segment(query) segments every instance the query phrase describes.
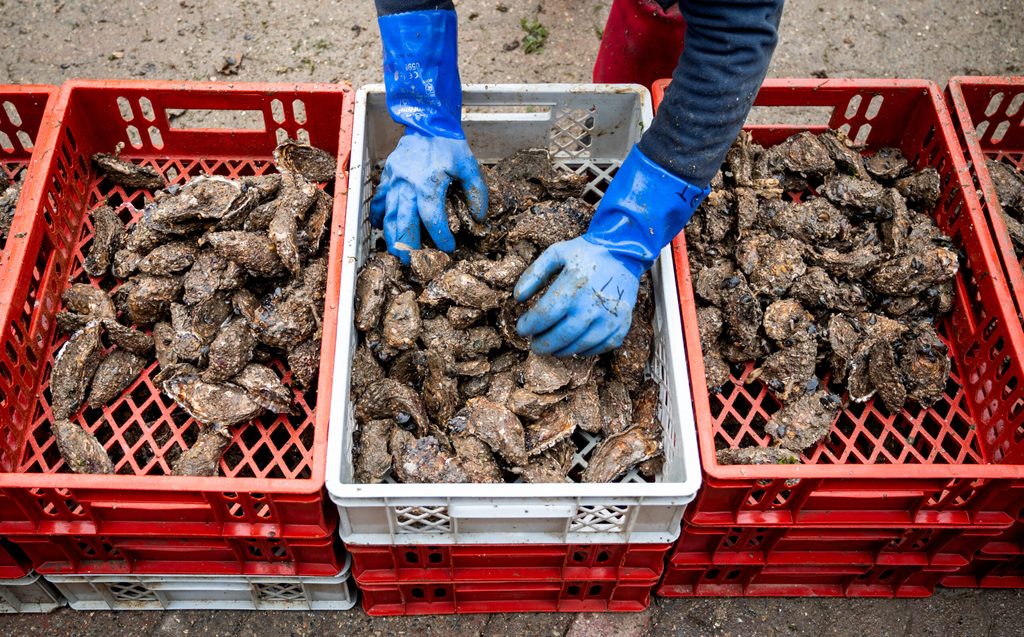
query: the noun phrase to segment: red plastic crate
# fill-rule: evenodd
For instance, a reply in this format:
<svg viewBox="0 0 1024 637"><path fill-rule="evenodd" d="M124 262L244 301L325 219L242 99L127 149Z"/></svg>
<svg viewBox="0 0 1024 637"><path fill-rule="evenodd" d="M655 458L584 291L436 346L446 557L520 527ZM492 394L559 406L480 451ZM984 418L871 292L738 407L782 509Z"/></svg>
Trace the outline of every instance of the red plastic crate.
<svg viewBox="0 0 1024 637"><path fill-rule="evenodd" d="M970 564L943 579L941 583L944 587L959 588L1024 588L1024 551L1018 546L1004 546L1001 551L987 547L977 554Z"/></svg>
<svg viewBox="0 0 1024 637"><path fill-rule="evenodd" d="M804 453L800 465L722 466L716 461L716 448L770 444L761 427L779 407L762 382L745 382L752 364L713 397L707 390L696 319L695 304L683 234L673 244L699 442L705 478L702 491L688 509L687 519L701 526L839 525L844 527L1004 525L1013 520L1008 512L1020 508L1024 469L1024 341L1024 335L977 199L972 192L965 162L938 87L933 82L913 80L766 80L754 104L769 118L781 107L829 107L832 114L802 125L776 124L746 126L758 144L771 146L801 131L821 132L830 127L846 130L851 138L866 143L868 150L897 145L916 167L935 166L942 178L942 199L933 216L965 257L956 281L956 303L952 316L939 326L954 356L954 371L944 397L928 410L909 403L899 414L889 415L877 401L850 405L839 413L831 436ZM655 86L655 104L661 100L666 81Z"/></svg>
<svg viewBox="0 0 1024 637"><path fill-rule="evenodd" d="M128 536L31 535L11 538L28 557L36 571L45 574L153 574L330 576L337 575L345 565L345 552L337 535L333 532L322 537L293 539L273 537L186 537Z"/></svg>
<svg viewBox="0 0 1024 637"><path fill-rule="evenodd" d="M1024 258L1018 260L1002 216L1002 212L985 159L1007 160L1024 174L1024 76L1006 77L964 77L952 77L947 87L946 94L952 110L960 141L968 159L969 173L982 207L987 227L991 233L1019 312L1024 312Z"/></svg>
<svg viewBox="0 0 1024 637"><path fill-rule="evenodd" d="M36 146L35 141L45 112L50 100L57 92L57 87L42 85L0 85L0 170L11 178L29 164ZM0 268L6 260L5 239L0 239Z"/></svg>
<svg viewBox="0 0 1024 637"><path fill-rule="evenodd" d="M283 136L305 139L338 157L326 298L337 298L352 119L352 91L346 84L228 84L173 82L76 81L65 84L42 126L37 160L42 164L25 188L9 244L11 263L0 275L0 478L0 532L26 534L134 535L187 536L198 534L250 535L264 537L323 537L334 525L333 507L325 506L323 488L338 303L326 303L318 389L295 393L298 415L269 415L238 429L221 462L221 478L169 477L169 461L194 441L200 426L159 392L152 380L153 365L116 401L101 409L88 409L75 420L97 435L114 460L119 475L76 475L66 471L50 430L48 379L53 355L64 339L55 334L54 316L69 280L82 276L81 262L92 232L88 212L106 199L126 221L152 197L152 193L112 186L97 174L89 159L94 152L111 152L119 141L126 143L123 156L156 168L175 184L202 172L231 176L258 174L271 170L272 150ZM227 128L186 129L174 119L183 111L207 113L231 120ZM239 110L258 122L256 129L236 122Z"/></svg>
<svg viewBox="0 0 1024 637"><path fill-rule="evenodd" d="M649 606L651 593L658 580L621 582L613 579L592 578L575 580L522 580L487 582L468 582L454 583L449 581L363 585L356 582L361 592L364 612L372 616L397 616L439 614L463 614L509 612L640 612Z"/></svg>
<svg viewBox="0 0 1024 637"><path fill-rule="evenodd" d="M387 583L508 581L525 580L576 580L597 577L623 581L644 581L658 578L663 571L670 544L553 545L530 545L358 546L349 544L345 546L352 557L352 571L358 583L371 585Z"/></svg>
<svg viewBox="0 0 1024 637"><path fill-rule="evenodd" d="M28 561L18 547L5 538L0 538L0 580L18 579L27 575L31 569L28 563Z"/></svg>

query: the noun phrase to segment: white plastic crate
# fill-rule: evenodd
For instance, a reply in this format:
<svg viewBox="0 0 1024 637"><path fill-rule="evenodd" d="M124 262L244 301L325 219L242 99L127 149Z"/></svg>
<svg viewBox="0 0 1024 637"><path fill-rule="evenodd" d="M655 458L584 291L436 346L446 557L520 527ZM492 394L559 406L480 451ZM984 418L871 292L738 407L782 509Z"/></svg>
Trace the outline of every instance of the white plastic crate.
<svg viewBox="0 0 1024 637"><path fill-rule="evenodd" d="M666 248L652 272L656 299L654 356L648 372L661 386L660 418L664 427L664 470L654 483L643 482L634 472L615 484L498 484L355 484L352 455L355 420L349 393L351 357L358 340L352 323L355 279L377 235L369 226L372 169L382 164L403 133L387 114L383 86L365 86L357 94L349 198L346 222L342 280L326 486L340 513L339 533L344 541L353 544L664 543L676 540L685 506L696 496L701 476L671 252ZM635 85L591 85L541 84L533 85L465 85L462 121L470 144L480 161L489 164L524 148L547 147L559 168L590 175L587 197L595 202L603 193L619 165L653 119L648 90ZM580 453L575 461L586 463Z"/></svg>
<svg viewBox="0 0 1024 637"><path fill-rule="evenodd" d="M31 572L25 576L17 579L0 580L0 613L48 613L64 605L64 600L54 587L49 584L41 575Z"/></svg>
<svg viewBox="0 0 1024 637"><path fill-rule="evenodd" d="M336 577L210 576L176 575L46 575L47 579L67 598L68 605L75 610L183 610L340 611L351 609L356 603L356 593L347 562L345 569Z"/></svg>

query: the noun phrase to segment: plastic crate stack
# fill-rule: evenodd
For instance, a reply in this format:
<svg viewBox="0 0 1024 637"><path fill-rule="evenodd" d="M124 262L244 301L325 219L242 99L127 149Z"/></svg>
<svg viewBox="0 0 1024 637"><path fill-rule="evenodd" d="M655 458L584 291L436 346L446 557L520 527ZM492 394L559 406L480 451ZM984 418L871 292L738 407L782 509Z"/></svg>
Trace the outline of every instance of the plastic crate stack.
<svg viewBox="0 0 1024 637"><path fill-rule="evenodd" d="M911 80L768 80L759 93L748 129L758 144L772 146L801 131L821 132L830 127L842 130L869 152L888 146L898 147L917 169L932 165L941 174L942 196L933 217L963 255L952 315L937 325L953 356L953 372L944 396L927 410L909 402L898 414L889 414L876 399L841 409L829 438L804 452L799 465L725 466L717 463L716 449L771 444L762 427L780 406L761 382L748 379L753 365L733 369L733 379L714 395L706 387L685 238L673 244L704 477L704 488L687 510L682 531L656 594L669 597L716 595L757 596L792 595L908 597L931 595L936 585L978 559L1017 522L1024 492L1024 445L1019 441L1024 425L1024 333L997 251L976 196L940 89L931 82ZM655 102L660 100L667 82L656 85Z"/></svg>
<svg viewBox="0 0 1024 637"><path fill-rule="evenodd" d="M983 212L984 227L991 234L1019 318L1024 310L1024 252L1014 247L986 160L998 161L1024 174L1024 76L1010 77L953 77L948 84L946 98L953 113L959 139L967 158L970 178ZM943 580L943 585L957 587L1010 588L1024 587L1024 501L1011 513L1014 518L1013 525L978 551L969 565ZM1021 402L1011 405L1016 412L1022 409ZM1019 428L1015 437L1021 437Z"/></svg>
<svg viewBox="0 0 1024 637"><path fill-rule="evenodd" d="M89 212L106 202L127 223L138 217L155 192L116 186L98 174L90 160L94 153L121 150L121 156L156 169L173 185L203 173L234 177L272 171L272 150L285 136L307 141L337 155L339 168L331 192L334 196L327 296L337 295L351 125L352 91L345 85L198 84L179 82L82 81L65 83L42 121L35 157L12 226L0 278L0 397L0 533L24 552L33 567L65 594L74 608L321 608L344 609L355 603L348 581L348 559L336 538L337 515L323 493L337 304L328 302L324 314L324 337L318 389L295 391L295 414L268 415L236 429L216 478L171 477L169 462L196 441L199 425L159 391L154 382L156 365L150 365L114 402L81 410L72 420L96 435L115 465L117 475L80 475L67 471L52 435L48 383L54 355L67 339L55 330L62 292L75 280L83 280L82 263L93 236ZM214 119L217 128L189 128L188 117L197 114ZM90 281L109 289L118 282L109 278ZM280 361L270 363L284 374Z"/></svg>
<svg viewBox="0 0 1024 637"><path fill-rule="evenodd" d="M7 181L23 183L30 162L37 147L35 141L49 101L57 92L56 87L0 85L0 171ZM0 613L49 612L62 604L61 596L35 572L20 550L4 537L0 531ZM10 234L8 226L0 239L0 271L7 265L6 237ZM0 392L0 403L6 398L6 393Z"/></svg>
<svg viewBox="0 0 1024 637"><path fill-rule="evenodd" d="M653 275L656 294L655 351L649 372L661 385L660 417L665 428L665 463L661 476L651 484L633 475L617 484L358 484L353 480L352 451L357 438L349 390L350 355L357 343L351 319L356 274L377 237L367 219L373 169L383 163L403 132L387 115L383 86L362 88L357 95L353 136L352 193L348 203L341 295L343 321L339 322L326 489L339 508L341 536L351 554L354 574L367 614L398 615L516 611L639 611L648 606L672 541L678 536L683 509L692 500L700 480L674 276L668 250ZM559 166L591 176L586 198L596 201L652 116L649 94L644 89L589 85L464 86L463 128L480 162L492 163L525 148L549 148ZM583 465L596 441L578 432L576 463Z"/></svg>

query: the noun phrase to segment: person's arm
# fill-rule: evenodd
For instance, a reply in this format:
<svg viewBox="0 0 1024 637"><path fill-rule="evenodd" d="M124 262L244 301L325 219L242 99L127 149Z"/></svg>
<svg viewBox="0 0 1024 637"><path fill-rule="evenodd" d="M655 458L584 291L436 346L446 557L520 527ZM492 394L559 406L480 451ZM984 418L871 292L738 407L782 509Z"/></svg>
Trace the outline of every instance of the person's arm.
<svg viewBox="0 0 1024 637"><path fill-rule="evenodd" d="M710 182L740 130L766 73L777 42L777 32L784 0L682 0L680 8L687 24L684 49L653 124L639 143L640 150L654 162L685 181L702 187Z"/></svg>
<svg viewBox="0 0 1024 637"><path fill-rule="evenodd" d="M562 356L598 354L621 345L630 327L640 278L652 265L663 248L681 231L709 191L708 186L745 119L765 75L775 47L783 0L683 0L680 8L687 22L685 45L670 86L651 127L626 158L601 201L587 232L582 237L550 246L524 273L515 287L516 300L525 301L540 291L551 277L558 276L541 298L517 323L518 332L531 338L534 351Z"/></svg>
<svg viewBox="0 0 1024 637"><path fill-rule="evenodd" d="M449 228L445 207L446 192L451 184L461 185L472 213L481 220L487 211L487 190L477 163L466 141L461 124L462 93L457 61L457 35L456 16L451 1L399 0L376 0L383 51L383 64L387 106L393 120L405 126L405 133L385 163L380 183L370 204L371 222L375 227L382 227L389 251L408 264L410 251L421 247L421 229L425 228L437 248L449 252L455 249L455 239Z"/></svg>

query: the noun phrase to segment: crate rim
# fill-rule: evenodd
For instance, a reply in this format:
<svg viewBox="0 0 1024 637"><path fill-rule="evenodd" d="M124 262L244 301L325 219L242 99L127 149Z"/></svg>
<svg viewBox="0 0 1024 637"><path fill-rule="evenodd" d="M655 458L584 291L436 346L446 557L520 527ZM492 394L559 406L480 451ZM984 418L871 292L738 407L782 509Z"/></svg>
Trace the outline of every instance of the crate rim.
<svg viewBox="0 0 1024 637"><path fill-rule="evenodd" d="M542 484L508 483L497 486L483 483L445 484L443 493L438 492L439 484L415 484L393 483L369 484L344 483L340 479L343 453L329 454L325 485L331 501L340 506L377 505L379 500L385 506L431 506L435 503L453 504L474 499L530 499L533 506L568 506L565 500L572 499L580 503L616 504L616 498L630 504L657 503L669 505L689 504L702 482L701 472L694 470L689 472L685 481L636 484L612 483L552 483ZM637 94L642 112L650 112L652 100L646 87L634 84L550 83L480 83L462 85L463 93L497 91L520 92L565 92L581 94ZM342 268L343 274L354 267L355 236L353 219L360 219L362 203L358 197L349 197ZM355 122L365 121L368 98L372 95L384 94L384 84L367 84L358 89L355 102ZM342 407L333 408L336 424L331 428L328 449L342 446L342 423L346 418ZM682 334L681 313L669 307L667 332ZM367 167L362 164L362 157L351 156L351 174L359 178ZM686 449L698 450L695 430L689 435L684 431ZM659 256L666 270L672 270L670 249L668 245ZM363 132L359 126L353 126L352 147L362 144ZM335 368L347 373L349 368L347 364L336 364ZM679 401L684 412L693 404L688 401ZM600 487L601 494L594 494L594 486ZM343 401L332 400L332 405L341 405ZM420 543L431 543L428 538Z"/></svg>
<svg viewBox="0 0 1024 637"><path fill-rule="evenodd" d="M731 480L814 479L853 479L862 478L885 479L930 478L1024 478L1024 465L969 464L900 464L732 465L717 464L714 440L698 432L698 441L703 471L711 479ZM977 228L984 228L981 205L971 184L966 160L955 134L951 115L937 83L925 79L853 78L823 79L799 78L767 78L761 86L773 89L816 90L827 88L854 89L864 92L888 89L921 90L935 110L939 123L937 134L942 135L949 150L955 173L964 196L965 210ZM986 249L978 256L977 270L995 281L995 292L1001 299L1000 308L993 308L1000 314L1014 341L1010 347L1012 351L1024 352L1024 334L1015 315L1012 321L1006 321L1005 310L1013 305L1000 264L992 262L995 257L995 248L988 233L979 232L979 239ZM690 377L696 417L699 423L709 413L708 392L701 359L698 365L690 364ZM687 351L701 348L694 329L684 333ZM680 305L695 303L692 287L688 290L678 286ZM678 239L672 243L673 255L686 266L686 256ZM654 83L655 95L660 96L671 80L663 79ZM763 126L744 126L744 130L764 128Z"/></svg>
<svg viewBox="0 0 1024 637"><path fill-rule="evenodd" d="M320 370L317 389L318 402L310 477L302 479L276 478L205 477L105 474L19 473L0 472L0 488L68 488L68 475L74 475L73 488L80 491L94 489L106 491L130 489L135 492L144 491L239 492L264 491L279 494L311 494L321 491L324 484L336 333L325 332L322 339L321 367L326 357L328 368ZM73 94L81 90L99 89L168 90L207 93L228 93L327 92L340 94L342 101L342 112L352 112L354 91L350 83L290 83L200 82L192 81L75 79L64 82L51 96L36 139L32 163L46 166L55 150L65 111ZM332 208L332 224L344 228L351 155L352 130L342 126L339 131L338 159ZM21 211L38 209L42 202L46 183L41 179L33 179L25 186L16 208L15 221L28 217ZM31 232L12 225L5 252L9 257L4 263L21 263L32 240ZM12 309L7 295L0 295L0 318L6 325ZM341 249L341 238L337 232L331 232L330 249ZM325 298L325 313L338 311L338 303ZM328 290L341 274L328 277ZM324 348L332 352L331 356L323 357Z"/></svg>
<svg viewBox="0 0 1024 637"><path fill-rule="evenodd" d="M963 135L964 145L963 150L969 160L969 169L975 172L986 203L983 207L991 209L992 214L985 215L995 239L1001 262L1004 268L1003 273L1015 293L1010 295L1018 307L1018 312L1024 312L1024 272L1018 267L1009 233L1002 215L1002 206L996 195L992 178L987 166L985 153L979 142L976 128L963 92L963 86L991 87L993 90L1013 87L1024 90L1024 75L1016 76L961 76L952 76L947 83L947 95L951 104L950 113L955 116L958 130ZM976 192L972 186L972 195ZM1014 257L1012 261L1008 261L1009 257Z"/></svg>

